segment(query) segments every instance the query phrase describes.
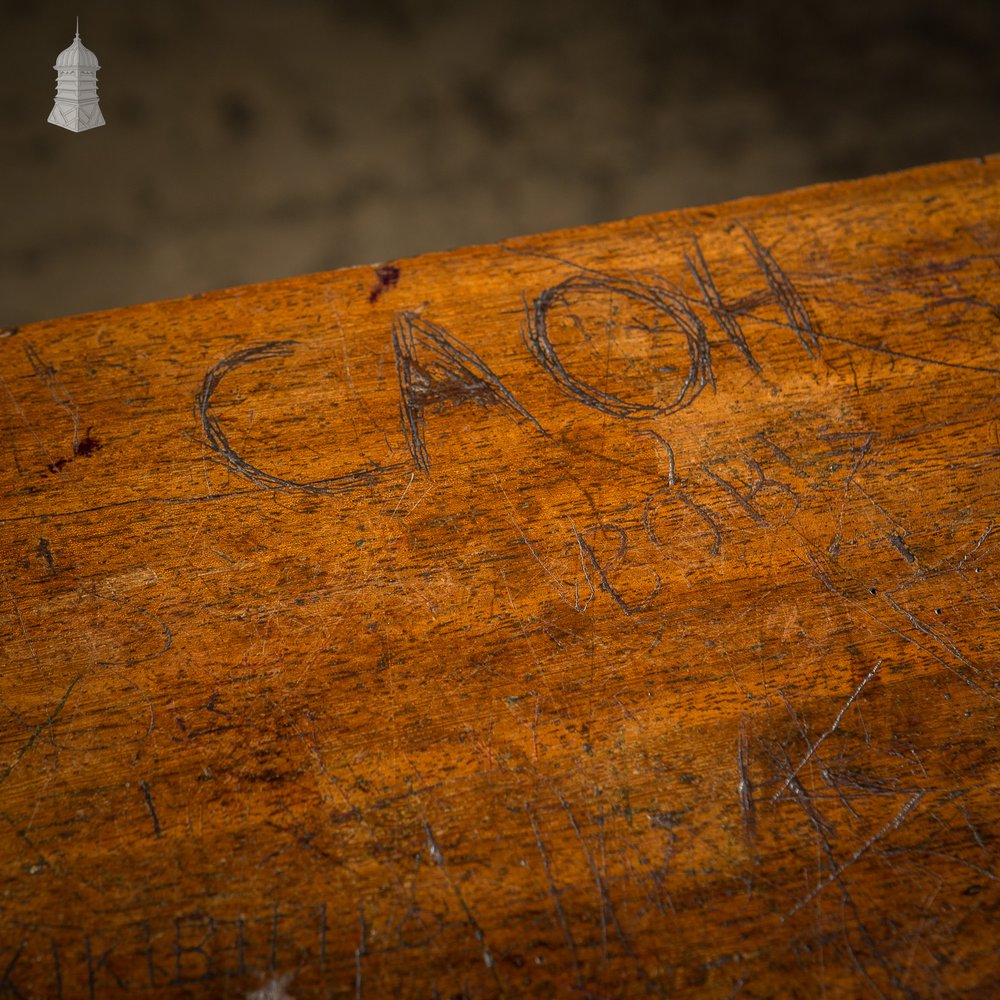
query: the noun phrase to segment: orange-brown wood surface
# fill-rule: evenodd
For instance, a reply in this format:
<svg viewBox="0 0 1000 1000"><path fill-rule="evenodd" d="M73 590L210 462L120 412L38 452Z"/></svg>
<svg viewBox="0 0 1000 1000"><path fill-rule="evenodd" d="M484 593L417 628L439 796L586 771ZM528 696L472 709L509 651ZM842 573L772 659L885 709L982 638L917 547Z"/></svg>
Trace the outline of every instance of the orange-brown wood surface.
<svg viewBox="0 0 1000 1000"><path fill-rule="evenodd" d="M1000 599L1000 157L813 189L22 327L0 333L0 996L31 997L998 996Z"/></svg>

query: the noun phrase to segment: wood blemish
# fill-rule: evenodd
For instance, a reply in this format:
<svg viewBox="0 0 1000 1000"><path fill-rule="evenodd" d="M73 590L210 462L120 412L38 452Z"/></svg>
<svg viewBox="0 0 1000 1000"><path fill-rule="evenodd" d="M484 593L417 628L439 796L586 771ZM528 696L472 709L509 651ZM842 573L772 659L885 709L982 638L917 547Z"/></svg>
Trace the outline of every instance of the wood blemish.
<svg viewBox="0 0 1000 1000"><path fill-rule="evenodd" d="M36 555L40 561L44 561L50 574L55 574L54 558L47 539L41 537L35 550Z"/></svg>
<svg viewBox="0 0 1000 1000"><path fill-rule="evenodd" d="M61 458L51 463L47 467L48 472L55 474L59 473L77 457L91 457L105 446L92 434L93 428L89 426L84 437L75 441L73 447L73 456Z"/></svg>
<svg viewBox="0 0 1000 1000"><path fill-rule="evenodd" d="M66 458L61 458L47 466L49 472L56 474L62 471L63 468L72 461L72 459Z"/></svg>
<svg viewBox="0 0 1000 1000"><path fill-rule="evenodd" d="M74 445L74 456L79 457L90 457L103 448L103 444L93 436L92 432L93 428L88 426L85 436Z"/></svg>
<svg viewBox="0 0 1000 1000"><path fill-rule="evenodd" d="M400 269L397 265L389 264L382 264L375 268L376 283L370 291L368 302L374 305L384 292L396 286L400 277Z"/></svg>
<svg viewBox="0 0 1000 1000"><path fill-rule="evenodd" d="M905 543L902 535L896 534L891 534L888 539L893 546L903 557L909 563L915 562L915 556Z"/></svg>

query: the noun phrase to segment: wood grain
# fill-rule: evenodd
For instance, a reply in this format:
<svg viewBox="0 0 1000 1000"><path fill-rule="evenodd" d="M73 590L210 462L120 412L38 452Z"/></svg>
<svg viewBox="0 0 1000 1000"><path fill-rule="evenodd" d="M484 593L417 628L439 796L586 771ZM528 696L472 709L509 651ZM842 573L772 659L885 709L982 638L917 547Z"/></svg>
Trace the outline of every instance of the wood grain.
<svg viewBox="0 0 1000 1000"><path fill-rule="evenodd" d="M0 336L0 700L0 997L985 996L1000 989L998 974L998 654L1000 650L1000 157L444 253L6 330Z"/></svg>

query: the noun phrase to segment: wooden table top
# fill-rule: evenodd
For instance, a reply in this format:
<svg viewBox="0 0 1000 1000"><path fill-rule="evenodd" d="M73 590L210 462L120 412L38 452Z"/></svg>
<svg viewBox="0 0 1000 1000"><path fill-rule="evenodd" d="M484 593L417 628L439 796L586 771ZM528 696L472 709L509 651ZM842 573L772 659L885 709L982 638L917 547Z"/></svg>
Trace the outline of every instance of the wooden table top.
<svg viewBox="0 0 1000 1000"><path fill-rule="evenodd" d="M921 996L982 997L1000 989L998 730L1000 646L1000 156L827 186L0 331L0 997L78 997Z"/></svg>

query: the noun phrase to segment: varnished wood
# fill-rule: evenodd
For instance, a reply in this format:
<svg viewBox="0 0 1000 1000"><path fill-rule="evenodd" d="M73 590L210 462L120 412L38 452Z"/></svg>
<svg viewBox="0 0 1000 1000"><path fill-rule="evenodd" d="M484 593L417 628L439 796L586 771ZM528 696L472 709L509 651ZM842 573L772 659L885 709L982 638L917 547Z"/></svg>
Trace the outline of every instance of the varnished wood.
<svg viewBox="0 0 1000 1000"><path fill-rule="evenodd" d="M998 983L998 738L1000 159L991 158L396 262L38 324L0 333L0 695L2 699L0 997L414 996L989 996Z"/></svg>

